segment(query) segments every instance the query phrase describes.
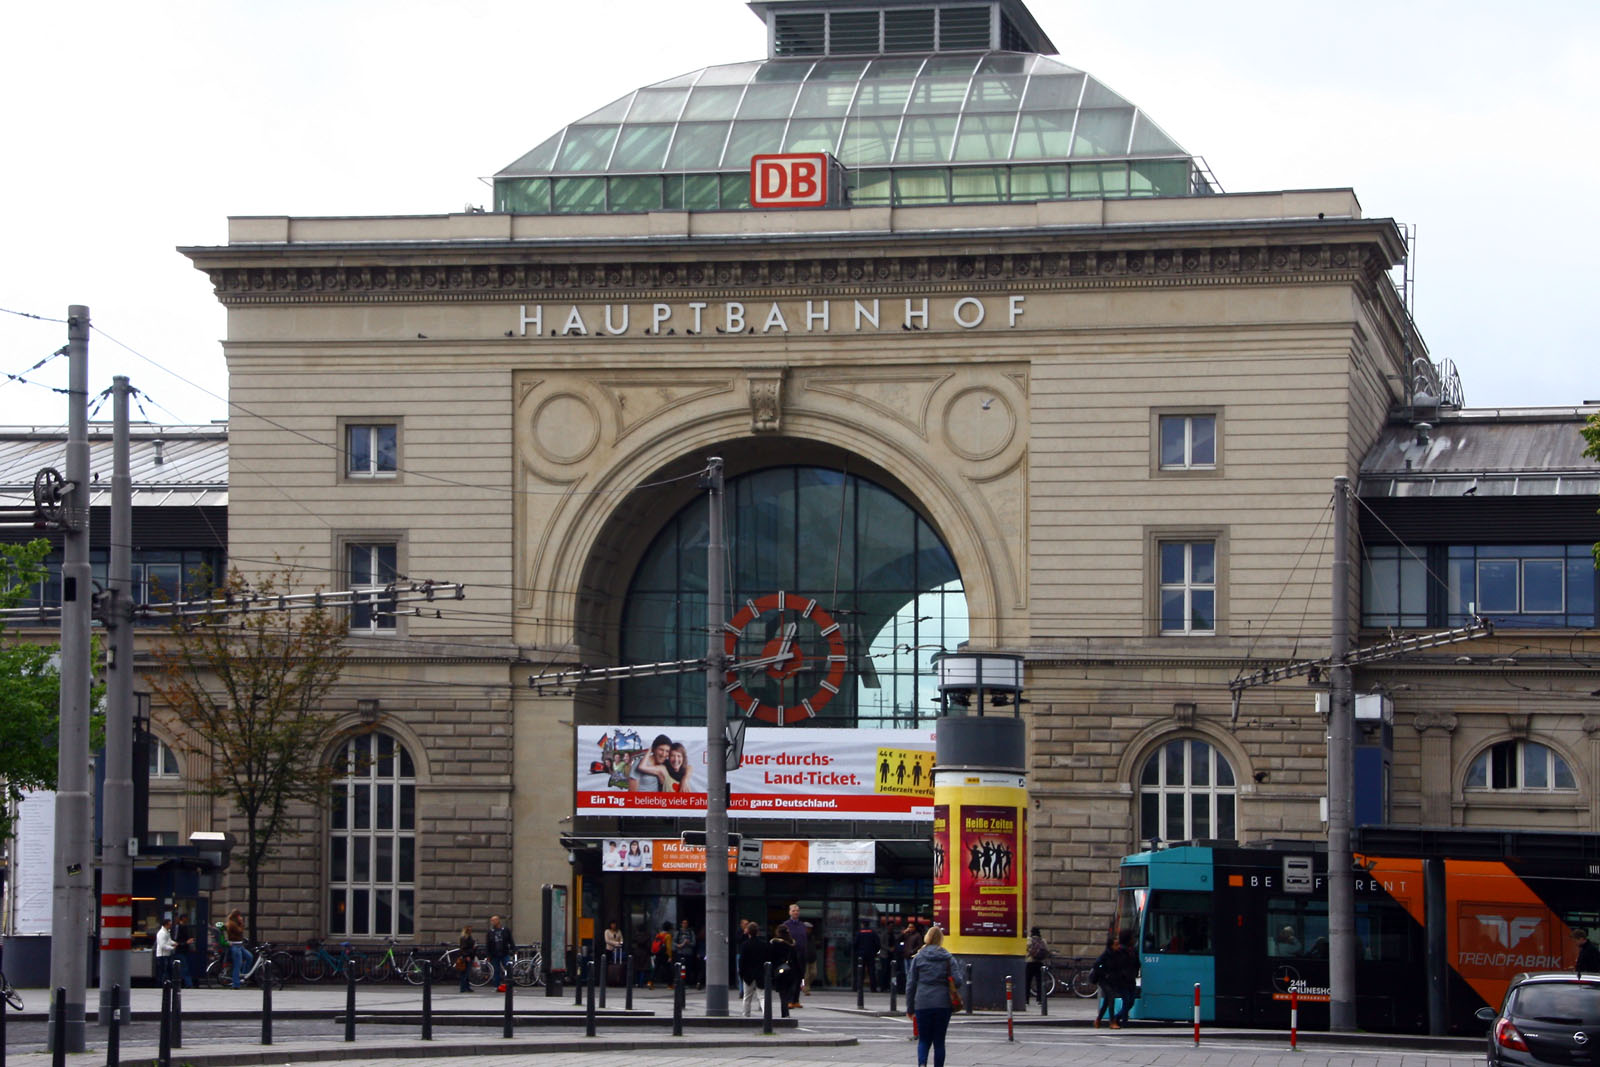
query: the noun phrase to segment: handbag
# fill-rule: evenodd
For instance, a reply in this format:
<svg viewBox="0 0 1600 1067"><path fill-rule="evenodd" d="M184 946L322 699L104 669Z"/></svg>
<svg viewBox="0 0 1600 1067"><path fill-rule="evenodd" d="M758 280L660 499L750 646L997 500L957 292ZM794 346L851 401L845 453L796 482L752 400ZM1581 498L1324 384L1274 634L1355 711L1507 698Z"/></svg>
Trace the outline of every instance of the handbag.
<svg viewBox="0 0 1600 1067"><path fill-rule="evenodd" d="M960 1011L963 1007L963 1001L959 991L958 985L953 975L947 975L947 981L949 988L949 997L952 1011Z"/></svg>
<svg viewBox="0 0 1600 1067"><path fill-rule="evenodd" d="M468 968L468 962L465 956L457 956L455 963L455 970L465 972Z"/></svg>

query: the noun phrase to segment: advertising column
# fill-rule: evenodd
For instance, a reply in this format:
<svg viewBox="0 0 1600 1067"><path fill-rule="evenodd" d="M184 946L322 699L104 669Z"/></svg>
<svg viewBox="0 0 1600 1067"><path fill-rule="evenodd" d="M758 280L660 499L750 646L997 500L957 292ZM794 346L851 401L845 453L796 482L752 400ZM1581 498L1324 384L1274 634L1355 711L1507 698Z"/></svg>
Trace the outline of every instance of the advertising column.
<svg viewBox="0 0 1600 1067"><path fill-rule="evenodd" d="M1025 728L1016 713L992 708L993 694L1020 695L1021 660L1010 657L968 657L957 654L941 660L941 686L946 708L938 723L934 777L934 920L947 931L947 948L972 968L971 1000L976 1009L1004 1009L1006 976L1012 977L1015 1001L1021 1004L1026 938L1027 793L1025 772ZM990 714L963 714L967 708L990 710Z"/></svg>

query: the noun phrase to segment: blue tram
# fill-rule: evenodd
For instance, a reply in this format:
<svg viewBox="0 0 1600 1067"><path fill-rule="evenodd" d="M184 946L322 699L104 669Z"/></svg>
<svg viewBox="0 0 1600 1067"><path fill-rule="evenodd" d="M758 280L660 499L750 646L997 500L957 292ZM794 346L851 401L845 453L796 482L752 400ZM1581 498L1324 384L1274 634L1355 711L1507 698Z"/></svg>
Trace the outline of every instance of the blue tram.
<svg viewBox="0 0 1600 1067"><path fill-rule="evenodd" d="M1600 925L1600 835L1365 827L1356 834L1356 1018L1359 1029L1384 1032L1481 1033L1474 1011L1487 1004L1496 1006L1512 974L1571 966L1571 927ZM1301 1026L1314 1029L1328 1026L1329 981L1326 847L1319 841L1273 841L1250 845L1222 842L1188 844L1127 856L1120 869L1117 927L1134 929L1141 958L1141 983L1134 1018L1181 1021L1193 1019L1194 985L1201 986L1201 1020L1225 1025L1287 1028L1291 998L1299 1000Z"/></svg>

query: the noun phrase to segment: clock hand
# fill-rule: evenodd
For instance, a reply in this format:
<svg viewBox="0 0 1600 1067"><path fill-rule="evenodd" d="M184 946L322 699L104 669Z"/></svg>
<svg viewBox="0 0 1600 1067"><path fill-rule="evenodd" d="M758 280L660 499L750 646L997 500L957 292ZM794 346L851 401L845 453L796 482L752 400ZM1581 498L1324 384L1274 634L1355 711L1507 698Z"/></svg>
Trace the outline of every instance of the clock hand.
<svg viewBox="0 0 1600 1067"><path fill-rule="evenodd" d="M746 670L782 664L790 659L794 654L792 650L793 639L797 630L797 624L791 623L786 627L780 648L776 655L752 660L738 661L733 665L734 669Z"/></svg>

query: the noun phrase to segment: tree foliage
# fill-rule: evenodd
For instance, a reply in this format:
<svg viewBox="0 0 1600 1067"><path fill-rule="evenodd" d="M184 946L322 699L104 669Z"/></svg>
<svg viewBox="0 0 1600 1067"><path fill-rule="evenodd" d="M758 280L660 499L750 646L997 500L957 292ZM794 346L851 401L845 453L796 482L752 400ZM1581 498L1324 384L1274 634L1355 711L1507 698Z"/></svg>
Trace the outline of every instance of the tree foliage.
<svg viewBox="0 0 1600 1067"><path fill-rule="evenodd" d="M1590 415L1581 431L1587 443L1582 455L1600 461L1600 414ZM1597 568L1600 568L1600 542L1592 547Z"/></svg>
<svg viewBox="0 0 1600 1067"><path fill-rule="evenodd" d="M0 806L0 837L9 837L13 827L10 813L25 789L53 789L56 784L58 763L59 681L56 646L8 639L0 643L0 777L4 782L6 803ZM42 539L23 545L0 545L0 608L18 607L44 573L44 561L50 550L49 542Z"/></svg>
<svg viewBox="0 0 1600 1067"><path fill-rule="evenodd" d="M190 734L179 743L210 769L192 785L201 792L229 801L243 820L242 854L237 847L233 857L244 864L248 892L247 925L255 932L262 867L281 842L300 832L293 810L296 803L325 803L332 770L325 756L334 736L335 718L321 707L347 660L343 615L323 608L288 610L273 606L276 594L291 591L294 573L286 569L250 586L236 569L229 576L222 591L233 606L175 624L170 639L155 654L158 667L150 686L184 723Z"/></svg>

